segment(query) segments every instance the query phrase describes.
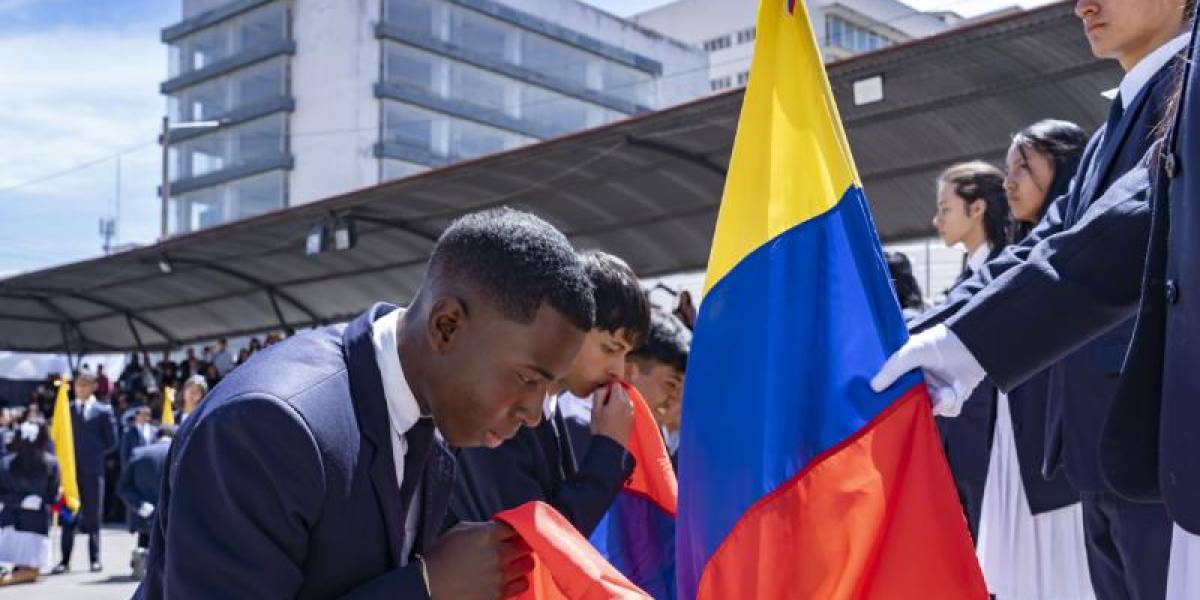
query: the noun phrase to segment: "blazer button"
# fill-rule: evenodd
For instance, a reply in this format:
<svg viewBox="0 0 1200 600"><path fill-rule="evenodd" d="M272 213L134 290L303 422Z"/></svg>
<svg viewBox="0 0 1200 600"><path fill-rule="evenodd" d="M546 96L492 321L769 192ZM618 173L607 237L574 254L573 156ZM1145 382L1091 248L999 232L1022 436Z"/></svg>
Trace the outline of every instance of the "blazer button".
<svg viewBox="0 0 1200 600"><path fill-rule="evenodd" d="M1166 302L1173 305L1177 303L1179 294L1178 285L1174 279L1168 279L1165 283L1164 290Z"/></svg>

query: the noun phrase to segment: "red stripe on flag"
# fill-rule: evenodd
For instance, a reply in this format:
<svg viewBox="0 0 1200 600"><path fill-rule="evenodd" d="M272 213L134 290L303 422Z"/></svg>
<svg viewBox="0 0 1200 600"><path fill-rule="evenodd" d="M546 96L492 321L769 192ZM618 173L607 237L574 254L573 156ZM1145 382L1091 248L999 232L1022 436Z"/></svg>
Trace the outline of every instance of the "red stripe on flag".
<svg viewBox="0 0 1200 600"><path fill-rule="evenodd" d="M749 598L933 600L984 599L988 597L930 411L928 395L923 385L908 392L851 437L815 458L805 469L750 507L707 562L699 583L698 600ZM946 519L956 520L962 526L946 527Z"/></svg>

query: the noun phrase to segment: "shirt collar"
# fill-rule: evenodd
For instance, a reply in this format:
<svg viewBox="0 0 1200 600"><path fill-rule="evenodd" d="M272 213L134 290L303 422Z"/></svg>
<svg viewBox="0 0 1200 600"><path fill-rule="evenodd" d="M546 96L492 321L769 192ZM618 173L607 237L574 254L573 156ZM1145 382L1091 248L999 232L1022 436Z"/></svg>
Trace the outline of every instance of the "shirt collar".
<svg viewBox="0 0 1200 600"><path fill-rule="evenodd" d="M1118 88L1124 109L1128 109L1131 103L1153 76L1177 54L1185 49L1190 40L1191 32L1180 35L1168 41L1142 59L1131 69L1125 75Z"/></svg>
<svg viewBox="0 0 1200 600"><path fill-rule="evenodd" d="M980 245L977 249L969 254L967 258L967 266L972 272L976 271L986 263L991 250L990 244L986 243Z"/></svg>
<svg viewBox="0 0 1200 600"><path fill-rule="evenodd" d="M405 309L396 309L375 320L371 327L371 335L388 409L388 416L391 427L401 436L414 426L421 416L418 403L405 377L398 351L398 331Z"/></svg>

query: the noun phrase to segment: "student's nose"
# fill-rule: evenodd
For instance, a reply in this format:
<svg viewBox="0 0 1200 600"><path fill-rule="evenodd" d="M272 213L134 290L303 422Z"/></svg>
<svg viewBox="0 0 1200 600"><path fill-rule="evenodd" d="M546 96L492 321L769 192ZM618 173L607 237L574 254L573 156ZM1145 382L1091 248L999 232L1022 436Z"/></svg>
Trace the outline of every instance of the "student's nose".
<svg viewBox="0 0 1200 600"><path fill-rule="evenodd" d="M1077 0L1075 4L1074 11L1078 18L1082 19L1094 16L1099 12L1099 7L1096 0Z"/></svg>

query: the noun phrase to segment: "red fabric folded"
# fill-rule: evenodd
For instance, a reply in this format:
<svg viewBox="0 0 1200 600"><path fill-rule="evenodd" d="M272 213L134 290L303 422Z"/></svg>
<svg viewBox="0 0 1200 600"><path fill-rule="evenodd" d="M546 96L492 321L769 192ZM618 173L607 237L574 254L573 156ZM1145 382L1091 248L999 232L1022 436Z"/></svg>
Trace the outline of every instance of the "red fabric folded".
<svg viewBox="0 0 1200 600"><path fill-rule="evenodd" d="M652 598L632 583L602 557L568 520L549 505L539 501L533 501L495 515L495 519L512 526L532 550L535 566L530 575L530 589L516 598L523 600L638 600Z"/></svg>

